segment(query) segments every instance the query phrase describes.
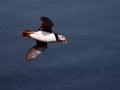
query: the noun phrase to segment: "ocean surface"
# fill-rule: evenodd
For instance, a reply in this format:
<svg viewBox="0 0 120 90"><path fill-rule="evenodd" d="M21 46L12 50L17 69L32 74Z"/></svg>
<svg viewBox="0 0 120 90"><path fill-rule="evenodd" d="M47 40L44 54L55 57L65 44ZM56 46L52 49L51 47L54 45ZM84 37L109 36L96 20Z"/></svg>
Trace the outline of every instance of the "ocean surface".
<svg viewBox="0 0 120 90"><path fill-rule="evenodd" d="M0 90L120 90L120 0L0 0ZM31 47L35 45L35 41L32 39L25 39L21 38L21 34L24 29L37 30L41 23L40 18L42 16L46 16L50 18L54 23L53 31L60 33L64 35L69 39L69 43L65 45L60 43L49 43L48 48L45 52L35 59L33 61L27 62L24 61L24 57L26 53Z"/></svg>

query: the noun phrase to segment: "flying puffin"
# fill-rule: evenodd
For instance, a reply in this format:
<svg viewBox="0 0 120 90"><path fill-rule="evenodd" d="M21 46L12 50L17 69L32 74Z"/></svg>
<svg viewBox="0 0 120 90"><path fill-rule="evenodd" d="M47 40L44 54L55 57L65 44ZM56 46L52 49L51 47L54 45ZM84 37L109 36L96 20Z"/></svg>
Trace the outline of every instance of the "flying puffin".
<svg viewBox="0 0 120 90"><path fill-rule="evenodd" d="M25 61L29 61L32 60L38 56L47 49L47 43L50 42L61 42L65 44L68 42L68 41L65 36L64 36L61 34L55 33L52 31L52 27L55 25L53 23L49 18L45 17L41 17L42 24L41 25L38 30L39 31L35 31L25 30L22 32L22 37L25 38L31 38L35 40L36 40L36 45L34 46L26 53L25 57Z"/></svg>

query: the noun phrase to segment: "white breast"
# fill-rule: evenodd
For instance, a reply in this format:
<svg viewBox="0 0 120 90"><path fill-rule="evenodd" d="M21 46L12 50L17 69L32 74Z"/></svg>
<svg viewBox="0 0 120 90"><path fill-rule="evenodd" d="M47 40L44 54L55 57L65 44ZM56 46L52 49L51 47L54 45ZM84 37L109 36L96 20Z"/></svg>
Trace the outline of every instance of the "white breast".
<svg viewBox="0 0 120 90"><path fill-rule="evenodd" d="M39 41L48 42L55 42L56 41L56 37L55 37L54 33L51 33L42 31L38 31L36 32L32 32L34 33L30 34L30 37Z"/></svg>

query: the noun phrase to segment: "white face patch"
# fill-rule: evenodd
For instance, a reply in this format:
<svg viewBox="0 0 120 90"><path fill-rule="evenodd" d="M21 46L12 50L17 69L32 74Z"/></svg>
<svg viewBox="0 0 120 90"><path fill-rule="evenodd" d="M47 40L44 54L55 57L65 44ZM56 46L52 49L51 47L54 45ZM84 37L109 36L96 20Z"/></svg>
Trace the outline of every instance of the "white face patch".
<svg viewBox="0 0 120 90"><path fill-rule="evenodd" d="M63 41L67 39L62 35L58 34L58 39L61 41Z"/></svg>

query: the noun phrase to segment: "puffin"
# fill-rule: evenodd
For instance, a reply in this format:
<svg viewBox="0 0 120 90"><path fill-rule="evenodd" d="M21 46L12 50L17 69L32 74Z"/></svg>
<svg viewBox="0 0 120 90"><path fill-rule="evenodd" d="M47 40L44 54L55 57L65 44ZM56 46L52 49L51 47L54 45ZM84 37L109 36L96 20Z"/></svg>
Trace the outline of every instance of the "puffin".
<svg viewBox="0 0 120 90"><path fill-rule="evenodd" d="M22 38L31 38L35 40L36 42L36 43L33 47L29 49L25 56L25 61L30 61L34 59L40 55L47 49L48 43L55 42L60 42L64 44L67 44L68 42L67 38L63 35L58 33L54 33L52 30L52 28L54 25L52 21L47 17L42 17L40 18L42 22L42 23L37 31L33 30L29 30L27 29L23 30L22 34Z"/></svg>

